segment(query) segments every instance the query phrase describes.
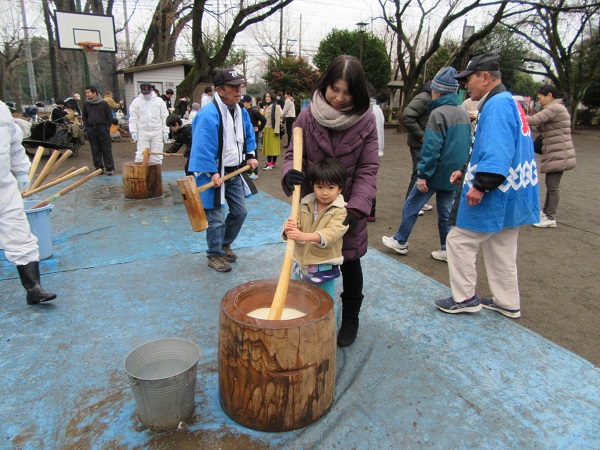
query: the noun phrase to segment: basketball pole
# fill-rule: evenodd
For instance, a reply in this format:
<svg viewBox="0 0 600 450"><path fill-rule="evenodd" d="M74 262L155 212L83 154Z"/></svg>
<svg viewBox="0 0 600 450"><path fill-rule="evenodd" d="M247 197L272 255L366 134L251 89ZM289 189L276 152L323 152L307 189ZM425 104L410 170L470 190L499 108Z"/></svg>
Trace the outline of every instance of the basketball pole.
<svg viewBox="0 0 600 450"><path fill-rule="evenodd" d="M86 52L82 51L83 70L84 76L84 87L86 87L90 85L90 80L89 67Z"/></svg>

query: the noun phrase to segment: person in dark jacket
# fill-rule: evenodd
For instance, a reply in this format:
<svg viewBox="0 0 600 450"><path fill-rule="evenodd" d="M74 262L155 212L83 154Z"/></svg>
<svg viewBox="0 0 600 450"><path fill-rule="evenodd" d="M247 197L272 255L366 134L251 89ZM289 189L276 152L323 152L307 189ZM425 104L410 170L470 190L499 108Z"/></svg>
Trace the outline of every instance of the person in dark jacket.
<svg viewBox="0 0 600 450"><path fill-rule="evenodd" d="M112 121L112 111L109 105L99 95L96 87L92 85L86 87L86 102L84 103L82 117L83 119L84 129L90 144L95 169L103 169L107 175L113 175L115 167L112 152L112 140L110 134L110 128Z"/></svg>
<svg viewBox="0 0 600 450"><path fill-rule="evenodd" d="M165 154L170 154L177 153L182 146L186 144L186 148L183 154L186 159L186 162L184 168L186 175L193 175L193 173L188 171L189 159L192 143L192 124L187 124L182 126L182 119L176 114L170 114L166 120L166 124L169 128L172 134L174 141L169 148L165 150Z"/></svg>
<svg viewBox="0 0 600 450"><path fill-rule="evenodd" d="M56 100L56 106L52 109L51 114L51 121L58 124L63 124L64 122L64 118L67 114L67 113L64 109L65 106L64 101L59 99L60 100Z"/></svg>
<svg viewBox="0 0 600 450"><path fill-rule="evenodd" d="M393 237L383 236L382 241L385 246L403 255L408 253L408 240L422 207L435 193L438 216L438 227L440 238L441 249L430 253L433 258L442 261L447 261L446 238L450 229L448 222L454 194L459 187L450 183L450 177L453 172L463 167L467 160L471 139L470 115L459 105L457 92L459 85L455 78L456 70L451 67L444 67L435 77L431 85L433 101L427 107L430 113L420 154L420 161L417 167L417 180L403 207L401 224Z"/></svg>
<svg viewBox="0 0 600 450"><path fill-rule="evenodd" d="M160 97L165 103L168 111L171 113L174 111L171 100L175 92L171 89L167 89L163 95L160 95Z"/></svg>
<svg viewBox="0 0 600 450"><path fill-rule="evenodd" d="M340 54L325 70L313 88L311 104L300 113L296 120L296 126L301 128L303 133L303 171L293 170L293 139L286 153L282 173L282 188L287 195L291 195L294 185L301 185L303 197L312 192L312 186L304 180L304 172L321 160L329 157L337 160L347 169L347 179L342 193L347 203L347 215L344 224L349 225L348 232L344 235L342 250L344 261L340 268L343 282L342 301L342 321L337 340L338 347L347 347L355 341L359 326L359 315L363 299L363 275L360 258L366 253L368 245L367 219L376 193L377 172L379 168L378 141L375 117L372 113L365 75L362 66L356 57Z"/></svg>
<svg viewBox="0 0 600 450"><path fill-rule="evenodd" d="M426 108L432 102L431 89L431 81L427 81L424 85L421 92L415 96L403 111L401 120L408 133L407 142L411 153L412 165L412 170L411 177L406 194L407 199L417 179L417 166L420 160L420 151L423 144L424 133L429 117L430 111ZM423 209L427 211L433 208L426 204Z"/></svg>
<svg viewBox="0 0 600 450"><path fill-rule="evenodd" d="M254 129L256 142L258 143L259 139L259 134L264 128L266 124L267 120L257 109L252 108L252 97L247 94L242 96L240 104L242 107L246 109L250 116L250 119ZM256 169L249 173L249 179L258 179L258 170Z"/></svg>

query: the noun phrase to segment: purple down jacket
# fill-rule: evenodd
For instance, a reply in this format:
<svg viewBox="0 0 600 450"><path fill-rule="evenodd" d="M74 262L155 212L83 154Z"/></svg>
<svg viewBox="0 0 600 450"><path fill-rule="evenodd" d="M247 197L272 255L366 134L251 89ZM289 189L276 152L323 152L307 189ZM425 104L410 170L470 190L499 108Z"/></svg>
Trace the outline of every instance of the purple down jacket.
<svg viewBox="0 0 600 450"><path fill-rule="evenodd" d="M359 213L360 217L355 227L344 236L343 251L344 261L350 261L359 259L366 253L368 244L367 217L371 210L372 201L376 193L377 172L379 167L378 143L375 118L370 109L361 120L346 130L336 131L325 128L314 119L310 106L301 112L294 123L294 127L300 127L303 131L303 171L307 170L314 163L328 157L333 157L343 164L347 171L347 179L342 193L347 203L346 207ZM282 188L287 195L292 195L285 183L285 177L287 173L293 166L293 143L291 143L286 153L282 171ZM302 186L302 197L312 192L312 187L306 181Z"/></svg>

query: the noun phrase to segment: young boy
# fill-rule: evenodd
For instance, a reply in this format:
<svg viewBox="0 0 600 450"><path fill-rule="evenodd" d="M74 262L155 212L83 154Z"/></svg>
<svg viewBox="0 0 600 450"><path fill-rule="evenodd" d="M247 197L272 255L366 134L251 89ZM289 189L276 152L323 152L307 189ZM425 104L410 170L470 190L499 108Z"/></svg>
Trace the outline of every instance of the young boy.
<svg viewBox="0 0 600 450"><path fill-rule="evenodd" d="M110 133L111 139L114 141L121 138L122 137L122 133L126 133L126 131L119 127L119 123L118 119L114 118L111 120Z"/></svg>
<svg viewBox="0 0 600 450"><path fill-rule="evenodd" d="M166 120L166 124L172 133L174 141L169 148L165 150L165 154L177 153L184 144L186 145L186 149L183 154L186 159L185 167L184 168L186 175L193 175L193 173L188 171L189 159L192 142L192 127L191 123L182 126L182 119L176 114L170 114Z"/></svg>
<svg viewBox="0 0 600 450"><path fill-rule="evenodd" d="M341 193L347 176L345 168L337 160L330 158L318 162L307 170L307 180L313 187L313 193L304 197L301 201L299 224L295 223L293 219L288 219L284 225L283 238L296 240L296 244L292 271L295 279L303 280L315 284L326 291L333 299L334 293L335 278L340 276L340 266L343 262L342 249L342 238L348 229L348 225L343 225L347 213L344 200Z"/></svg>

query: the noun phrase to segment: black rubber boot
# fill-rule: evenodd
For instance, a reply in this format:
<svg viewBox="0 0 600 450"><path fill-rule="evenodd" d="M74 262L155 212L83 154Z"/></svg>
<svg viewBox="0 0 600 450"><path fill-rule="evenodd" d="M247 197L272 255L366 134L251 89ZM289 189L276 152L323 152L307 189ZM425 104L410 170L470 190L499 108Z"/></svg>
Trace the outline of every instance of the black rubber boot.
<svg viewBox="0 0 600 450"><path fill-rule="evenodd" d="M360 310L364 296L356 297L351 297L343 293L341 294L342 302L342 321L337 340L337 345L340 347L347 347L353 344L356 339L357 333L359 326L359 316Z"/></svg>
<svg viewBox="0 0 600 450"><path fill-rule="evenodd" d="M31 305L52 300L56 298L56 294L44 291L40 283L39 261L35 261L24 265L17 265L17 269L22 283L27 292L27 303Z"/></svg>

